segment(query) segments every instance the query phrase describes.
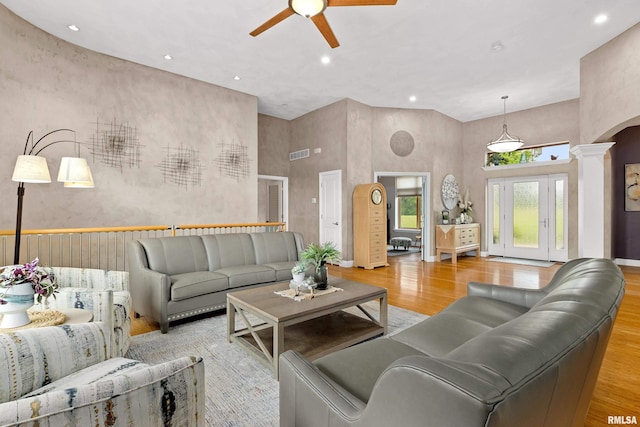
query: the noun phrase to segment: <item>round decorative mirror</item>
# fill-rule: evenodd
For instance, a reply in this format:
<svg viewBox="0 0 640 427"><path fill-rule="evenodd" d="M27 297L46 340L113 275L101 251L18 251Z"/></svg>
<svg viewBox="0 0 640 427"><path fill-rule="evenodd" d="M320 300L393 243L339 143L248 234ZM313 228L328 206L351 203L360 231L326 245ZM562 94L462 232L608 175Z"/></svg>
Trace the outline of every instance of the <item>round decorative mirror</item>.
<svg viewBox="0 0 640 427"><path fill-rule="evenodd" d="M451 174L447 174L443 180L441 190L441 195L444 207L448 209L452 209L456 207L458 201L459 191L457 183L455 177Z"/></svg>

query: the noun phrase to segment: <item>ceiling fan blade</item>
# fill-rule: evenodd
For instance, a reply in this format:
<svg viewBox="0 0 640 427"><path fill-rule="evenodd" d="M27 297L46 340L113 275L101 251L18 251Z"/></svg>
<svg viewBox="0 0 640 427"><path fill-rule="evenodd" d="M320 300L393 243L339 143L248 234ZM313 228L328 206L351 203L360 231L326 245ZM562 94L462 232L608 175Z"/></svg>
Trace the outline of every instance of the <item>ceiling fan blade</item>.
<svg viewBox="0 0 640 427"><path fill-rule="evenodd" d="M310 18L322 34L328 43L332 48L336 48L340 45L331 28L323 12Z"/></svg>
<svg viewBox="0 0 640 427"><path fill-rule="evenodd" d="M258 27L249 34L254 37L269 29L295 13L291 8L287 8L276 15Z"/></svg>
<svg viewBox="0 0 640 427"><path fill-rule="evenodd" d="M387 5L395 5L397 2L397 0L328 0L327 7L342 6L364 6Z"/></svg>

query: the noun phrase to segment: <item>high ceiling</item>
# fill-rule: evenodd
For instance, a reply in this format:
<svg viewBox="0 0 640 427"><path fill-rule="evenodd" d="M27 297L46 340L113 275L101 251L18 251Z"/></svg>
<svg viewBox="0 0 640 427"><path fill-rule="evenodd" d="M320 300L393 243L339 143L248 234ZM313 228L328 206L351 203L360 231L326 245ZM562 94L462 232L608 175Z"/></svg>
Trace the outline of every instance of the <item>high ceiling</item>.
<svg viewBox="0 0 640 427"><path fill-rule="evenodd" d="M45 31L72 43L99 52L257 96L259 112L281 118L292 119L343 98L350 98L371 106L434 109L463 122L502 114L501 95L509 95L507 110L511 112L579 97L579 59L640 21L640 0L399 0L395 6L332 7L325 14L341 46L332 50L311 21L298 15L294 15L255 38L248 35L251 31L287 7L287 0L55 0L0 0L10 10ZM607 14L608 20L600 25L593 22L598 14ZM320 59L327 54L330 64L323 64ZM68 30L70 23L79 27L79 31Z"/></svg>

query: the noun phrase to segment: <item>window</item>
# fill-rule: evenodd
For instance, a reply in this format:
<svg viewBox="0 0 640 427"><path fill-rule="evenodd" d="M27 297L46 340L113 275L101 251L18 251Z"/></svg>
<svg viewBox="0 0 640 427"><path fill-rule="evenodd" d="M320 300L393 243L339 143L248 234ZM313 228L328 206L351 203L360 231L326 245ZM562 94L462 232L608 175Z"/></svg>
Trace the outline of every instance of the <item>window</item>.
<svg viewBox="0 0 640 427"><path fill-rule="evenodd" d="M506 153L487 153L486 158L486 166L498 166L516 164L542 162L551 161L561 159L569 159L569 142L555 144L535 147L529 147Z"/></svg>
<svg viewBox="0 0 640 427"><path fill-rule="evenodd" d="M396 177L396 206L397 210L396 221L396 228L405 229L422 229L422 177L413 176Z"/></svg>
<svg viewBox="0 0 640 427"><path fill-rule="evenodd" d="M421 196L397 196L398 216L397 214L398 222L398 228L407 229L421 229L421 204L422 206Z"/></svg>

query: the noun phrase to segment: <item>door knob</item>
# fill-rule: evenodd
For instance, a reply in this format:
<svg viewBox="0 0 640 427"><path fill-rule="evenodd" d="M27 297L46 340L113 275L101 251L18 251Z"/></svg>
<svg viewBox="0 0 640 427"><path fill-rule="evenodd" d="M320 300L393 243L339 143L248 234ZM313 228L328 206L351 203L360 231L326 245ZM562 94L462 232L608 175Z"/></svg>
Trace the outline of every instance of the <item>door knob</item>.
<svg viewBox="0 0 640 427"><path fill-rule="evenodd" d="M337 222L335 222L332 224L337 226L340 224Z"/></svg>

